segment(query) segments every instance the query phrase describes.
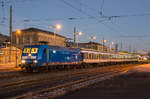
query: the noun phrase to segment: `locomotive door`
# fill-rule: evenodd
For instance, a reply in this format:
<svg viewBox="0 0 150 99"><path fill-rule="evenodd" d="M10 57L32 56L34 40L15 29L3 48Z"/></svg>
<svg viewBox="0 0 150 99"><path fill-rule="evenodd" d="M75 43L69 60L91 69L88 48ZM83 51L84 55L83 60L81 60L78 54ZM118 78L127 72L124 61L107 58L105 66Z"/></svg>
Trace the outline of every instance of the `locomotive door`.
<svg viewBox="0 0 150 99"><path fill-rule="evenodd" d="M47 55L46 60L48 66L49 60L49 50L50 49L46 48L46 55L47 53L46 57Z"/></svg>
<svg viewBox="0 0 150 99"><path fill-rule="evenodd" d="M43 60L47 65L49 61L49 49L48 48L44 48L43 53L43 59L45 60Z"/></svg>
<svg viewBox="0 0 150 99"><path fill-rule="evenodd" d="M49 57L49 49L48 48L44 48L43 53L44 63L45 61L46 65L47 71L48 69Z"/></svg>

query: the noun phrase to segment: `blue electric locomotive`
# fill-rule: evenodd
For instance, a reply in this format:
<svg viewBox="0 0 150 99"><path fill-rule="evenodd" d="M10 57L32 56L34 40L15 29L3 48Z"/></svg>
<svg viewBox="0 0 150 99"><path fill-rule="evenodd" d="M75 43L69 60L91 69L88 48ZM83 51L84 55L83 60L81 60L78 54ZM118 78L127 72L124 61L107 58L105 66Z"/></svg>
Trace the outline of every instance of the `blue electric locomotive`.
<svg viewBox="0 0 150 99"><path fill-rule="evenodd" d="M24 68L27 70L33 70L34 68L38 68L46 66L58 65L62 65L77 64L81 64L82 62L82 55L80 53L80 49L76 49L63 47L54 46L44 45L25 45L22 52L21 62L21 66L22 70Z"/></svg>

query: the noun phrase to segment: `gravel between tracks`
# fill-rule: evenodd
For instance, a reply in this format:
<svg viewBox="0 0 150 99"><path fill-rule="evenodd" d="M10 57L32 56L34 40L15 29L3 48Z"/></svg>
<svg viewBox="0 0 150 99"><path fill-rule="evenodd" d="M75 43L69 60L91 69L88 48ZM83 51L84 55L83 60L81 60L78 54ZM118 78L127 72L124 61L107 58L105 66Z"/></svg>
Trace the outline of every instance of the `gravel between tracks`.
<svg viewBox="0 0 150 99"><path fill-rule="evenodd" d="M85 88L72 92L69 93L63 96L55 98L58 99L150 99L150 72L144 72L142 68L142 71L132 70L132 74L131 72L128 74L113 78L99 83L94 84ZM149 66L150 68L150 63Z"/></svg>

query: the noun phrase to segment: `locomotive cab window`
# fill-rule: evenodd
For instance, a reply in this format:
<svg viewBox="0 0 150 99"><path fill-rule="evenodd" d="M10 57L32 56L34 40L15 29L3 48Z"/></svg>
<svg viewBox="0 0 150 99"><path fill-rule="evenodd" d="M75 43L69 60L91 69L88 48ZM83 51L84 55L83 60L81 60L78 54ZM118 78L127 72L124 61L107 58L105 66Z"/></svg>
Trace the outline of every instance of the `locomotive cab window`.
<svg viewBox="0 0 150 99"><path fill-rule="evenodd" d="M38 48L32 48L31 51L31 53L37 53L38 52Z"/></svg>
<svg viewBox="0 0 150 99"><path fill-rule="evenodd" d="M24 48L23 51L23 53L38 53L38 48Z"/></svg>

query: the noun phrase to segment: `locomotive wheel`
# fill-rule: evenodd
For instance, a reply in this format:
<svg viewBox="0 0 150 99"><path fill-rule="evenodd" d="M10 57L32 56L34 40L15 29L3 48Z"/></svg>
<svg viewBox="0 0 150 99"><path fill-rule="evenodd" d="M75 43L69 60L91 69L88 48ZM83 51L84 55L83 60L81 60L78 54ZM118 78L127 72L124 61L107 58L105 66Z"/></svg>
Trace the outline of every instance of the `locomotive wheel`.
<svg viewBox="0 0 150 99"><path fill-rule="evenodd" d="M29 67L26 67L26 71L29 72L33 72L33 68Z"/></svg>

